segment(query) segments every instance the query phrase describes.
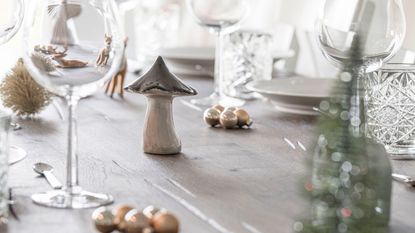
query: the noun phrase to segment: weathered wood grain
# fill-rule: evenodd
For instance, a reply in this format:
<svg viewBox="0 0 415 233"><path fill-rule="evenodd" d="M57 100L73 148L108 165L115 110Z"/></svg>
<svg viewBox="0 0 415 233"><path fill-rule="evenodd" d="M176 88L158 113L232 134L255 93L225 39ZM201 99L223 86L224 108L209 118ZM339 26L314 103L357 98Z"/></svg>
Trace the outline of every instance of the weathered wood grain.
<svg viewBox="0 0 415 233"><path fill-rule="evenodd" d="M79 107L80 178L83 187L89 190L107 192L115 196L116 204L128 203L141 209L150 204L167 208L177 214L180 219L182 233L209 233L218 231L194 215L180 204L145 181L151 182L184 199L231 232L250 232L248 228L252 227L263 233L279 233L292 232L292 225L296 218L308 210L306 204L301 197L299 180L304 171L304 153L299 143L307 147L313 136L313 119L287 116L275 112L265 103L258 101L250 103L247 107L256 122L252 129L243 131L230 131L209 128L202 121L202 113L186 106L176 99L174 105L174 114L176 129L182 140L183 153L176 156L158 156L142 154L141 145L142 130L146 105L144 96L126 94L125 100L111 100L101 92L93 97L83 100ZM19 122L24 130L13 132L13 143L26 149L30 155L26 159L10 168L10 184L17 196L16 211L21 219L20 223L11 218L7 229L2 229L1 232L16 233L42 233L46 232L73 233L88 233L95 232L90 217L93 210L60 210L41 207L34 205L29 198L32 193L49 189L48 185L44 179L38 177L31 169L32 164L39 161L47 162L55 166L55 175L64 182L65 156L66 122L61 120L53 108L49 108L36 120ZM406 188L402 185L394 183L393 198L393 210L391 228L393 233L408 233L415 232L413 216L415 205L415 192ZM185 80L201 92L200 96L207 95L211 89L211 80L202 78L186 78ZM410 161L394 162L395 170L415 176L415 163ZM167 177L180 184L182 189L170 182ZM287 140L293 144L296 149L288 144Z"/></svg>

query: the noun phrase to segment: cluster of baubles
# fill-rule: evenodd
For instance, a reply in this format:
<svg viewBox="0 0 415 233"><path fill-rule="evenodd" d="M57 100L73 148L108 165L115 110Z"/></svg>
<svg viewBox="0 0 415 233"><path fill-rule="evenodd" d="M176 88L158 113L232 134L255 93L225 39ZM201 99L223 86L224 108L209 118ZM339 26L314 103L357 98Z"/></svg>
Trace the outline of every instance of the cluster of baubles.
<svg viewBox="0 0 415 233"><path fill-rule="evenodd" d="M111 210L105 207L98 208L93 212L92 217L97 230L102 233L110 233L116 230L123 233L179 233L179 223L177 218L172 214L166 210L151 206L147 207L141 211L134 208L128 205L121 205Z"/></svg>
<svg viewBox="0 0 415 233"><path fill-rule="evenodd" d="M215 127L219 125L226 129L232 129L237 127L241 128L246 127L250 127L253 123L248 112L243 109L234 107L228 107L226 108L220 105L216 105L207 109L204 113L204 120L209 126Z"/></svg>

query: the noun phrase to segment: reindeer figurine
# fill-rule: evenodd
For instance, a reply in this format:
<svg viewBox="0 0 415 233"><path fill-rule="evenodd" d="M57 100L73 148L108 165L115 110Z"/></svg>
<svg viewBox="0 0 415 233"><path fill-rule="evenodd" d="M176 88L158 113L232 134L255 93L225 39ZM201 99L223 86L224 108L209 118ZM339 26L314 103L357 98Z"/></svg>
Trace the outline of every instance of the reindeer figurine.
<svg viewBox="0 0 415 233"><path fill-rule="evenodd" d="M105 39L106 47L102 48L100 51L99 55L96 61L96 65L101 66L106 66L109 59L110 51L111 50L112 36L109 36L105 34Z"/></svg>
<svg viewBox="0 0 415 233"><path fill-rule="evenodd" d="M124 90L124 84L125 78L127 71L127 59L125 55L125 50L127 46L128 41L128 37L127 36L124 40L124 55L122 63L120 69L112 79L108 82L106 86L105 93L109 95L110 95L111 99L117 90L122 99L123 98Z"/></svg>

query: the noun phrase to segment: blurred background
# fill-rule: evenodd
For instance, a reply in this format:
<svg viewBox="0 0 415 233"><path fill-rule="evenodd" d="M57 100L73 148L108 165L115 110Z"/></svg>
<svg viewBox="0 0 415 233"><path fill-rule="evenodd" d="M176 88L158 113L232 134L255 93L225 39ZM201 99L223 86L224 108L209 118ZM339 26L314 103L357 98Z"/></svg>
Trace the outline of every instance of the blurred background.
<svg viewBox="0 0 415 233"><path fill-rule="evenodd" d="M322 55L315 42L315 38L313 34L315 19L324 0L249 0L252 2L250 16L243 22L242 29L247 29L267 32L273 34L273 50L284 51L292 50L296 53L282 65L296 73L310 77L329 77L334 75L336 71L334 67L327 62ZM125 26L125 33L129 38L129 46L127 52L128 58L139 61L163 48L192 47L214 48L215 37L195 22L188 13L185 0L117 0ZM415 51L415 16L411 13L415 13L415 0L403 0L407 21L407 34L402 51L395 59L403 59L414 54L410 51ZM20 31L17 36L8 43L0 47L0 69L2 73L6 72L15 62L20 55L19 49L21 44L22 36ZM94 32L94 21L82 22L83 30L90 31L92 37L102 35ZM0 16L2 10L0 7Z"/></svg>

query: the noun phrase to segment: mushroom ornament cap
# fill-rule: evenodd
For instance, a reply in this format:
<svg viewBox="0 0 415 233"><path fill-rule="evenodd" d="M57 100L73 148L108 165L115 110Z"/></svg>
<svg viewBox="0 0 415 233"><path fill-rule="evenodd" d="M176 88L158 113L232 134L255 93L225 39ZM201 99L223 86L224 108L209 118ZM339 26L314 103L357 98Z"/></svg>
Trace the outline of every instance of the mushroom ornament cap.
<svg viewBox="0 0 415 233"><path fill-rule="evenodd" d="M190 96L197 95L197 91L193 88L185 84L174 74L170 72L163 59L160 55L150 69L143 75L125 88L126 91L134 93L138 93L146 95L156 95L179 96Z"/></svg>

